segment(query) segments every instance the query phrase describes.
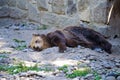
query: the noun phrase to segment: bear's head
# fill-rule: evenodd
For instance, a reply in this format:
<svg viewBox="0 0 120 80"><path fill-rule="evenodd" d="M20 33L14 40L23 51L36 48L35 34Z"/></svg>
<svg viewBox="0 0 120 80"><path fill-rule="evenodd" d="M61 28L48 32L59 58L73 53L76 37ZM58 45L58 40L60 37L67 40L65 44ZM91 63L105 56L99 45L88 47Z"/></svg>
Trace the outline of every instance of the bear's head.
<svg viewBox="0 0 120 80"><path fill-rule="evenodd" d="M49 47L50 47L50 46L47 39L46 35L42 34L33 34L32 39L30 43L29 48L31 48L36 51L40 51Z"/></svg>

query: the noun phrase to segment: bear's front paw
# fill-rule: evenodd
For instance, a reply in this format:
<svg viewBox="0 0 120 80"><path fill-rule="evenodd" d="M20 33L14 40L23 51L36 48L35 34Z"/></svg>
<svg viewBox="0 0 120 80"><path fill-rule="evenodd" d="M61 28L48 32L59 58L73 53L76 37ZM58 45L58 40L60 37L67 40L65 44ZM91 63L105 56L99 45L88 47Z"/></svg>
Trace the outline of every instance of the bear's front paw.
<svg viewBox="0 0 120 80"><path fill-rule="evenodd" d="M59 49L60 54L61 53L64 53L65 50L61 49Z"/></svg>
<svg viewBox="0 0 120 80"><path fill-rule="evenodd" d="M60 53L64 53L67 48L66 49L66 45L62 45L64 44L60 45L59 46L59 51Z"/></svg>
<svg viewBox="0 0 120 80"><path fill-rule="evenodd" d="M66 51L66 47L65 47L61 49L59 49L59 51L60 53L64 53Z"/></svg>

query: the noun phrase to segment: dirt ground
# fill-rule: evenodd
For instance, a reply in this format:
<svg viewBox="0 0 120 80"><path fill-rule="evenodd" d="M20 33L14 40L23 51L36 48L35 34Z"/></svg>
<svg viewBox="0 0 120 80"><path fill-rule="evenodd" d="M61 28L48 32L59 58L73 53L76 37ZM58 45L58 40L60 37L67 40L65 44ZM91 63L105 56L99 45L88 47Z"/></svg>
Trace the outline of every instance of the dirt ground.
<svg viewBox="0 0 120 80"><path fill-rule="evenodd" d="M14 39L23 40L27 43L27 47L32 37L32 34L35 33L43 33L45 34L49 32L54 30L55 29L37 30L19 30L7 29L3 28L5 29L0 29L0 52L4 51L9 52L11 52L12 53L7 55L12 59L14 58L15 59L19 61L19 60L24 61L27 65L31 65L35 63L44 64L49 64L54 65L53 67L61 66L66 65L70 65L74 66L77 65L78 62L82 62L86 64L93 69L99 72L100 72L100 76L101 74L103 79L107 74L108 73L116 71L114 72L120 72L120 51L119 53L120 45L120 39L113 39L109 41L116 47L114 48L113 48L113 53L111 54L109 54L105 52L100 52L94 51L90 49L79 46L76 48L67 48L67 51L64 53L59 53L58 51L58 47L49 48L44 50L40 52L37 52L32 50L28 48L27 48L23 50L16 50L10 46L15 46L15 44ZM70 80L64 76L54 76L51 74L49 75L45 74L46 77L45 78L35 79L30 79L33 80L57 80L55 79L62 80ZM87 79L76 78L75 80L87 80ZM92 60L96 60L96 62L91 62ZM26 79L23 80L31 80L26 78ZM118 51L114 49L118 48ZM3 80L2 77L0 80ZM92 80L93 79L88 79L88 80ZM116 45L117 45L118 45L117 48ZM3 74L1 73L0 73L1 75ZM19 79L14 79L17 80ZM8 78L7 80L9 80Z"/></svg>

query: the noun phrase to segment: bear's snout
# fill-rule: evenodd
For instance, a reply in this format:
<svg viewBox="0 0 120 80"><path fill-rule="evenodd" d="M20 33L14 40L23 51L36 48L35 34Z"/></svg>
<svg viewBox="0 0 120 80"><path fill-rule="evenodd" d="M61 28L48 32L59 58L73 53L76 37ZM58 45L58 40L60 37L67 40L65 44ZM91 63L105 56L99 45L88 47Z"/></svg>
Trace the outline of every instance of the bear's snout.
<svg viewBox="0 0 120 80"><path fill-rule="evenodd" d="M37 51L41 51L42 49L38 47L33 47L33 49Z"/></svg>

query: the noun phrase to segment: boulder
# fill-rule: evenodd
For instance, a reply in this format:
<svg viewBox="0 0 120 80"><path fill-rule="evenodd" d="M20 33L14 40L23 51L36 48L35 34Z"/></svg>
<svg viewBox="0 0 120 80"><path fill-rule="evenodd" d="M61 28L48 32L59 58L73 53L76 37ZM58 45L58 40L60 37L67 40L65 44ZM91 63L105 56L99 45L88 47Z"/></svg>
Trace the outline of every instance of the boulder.
<svg viewBox="0 0 120 80"><path fill-rule="evenodd" d="M37 0L37 6L40 11L48 11L47 3L46 0Z"/></svg>
<svg viewBox="0 0 120 80"><path fill-rule="evenodd" d="M18 8L11 8L10 15L11 18L18 19L26 18L27 16L27 12Z"/></svg>

